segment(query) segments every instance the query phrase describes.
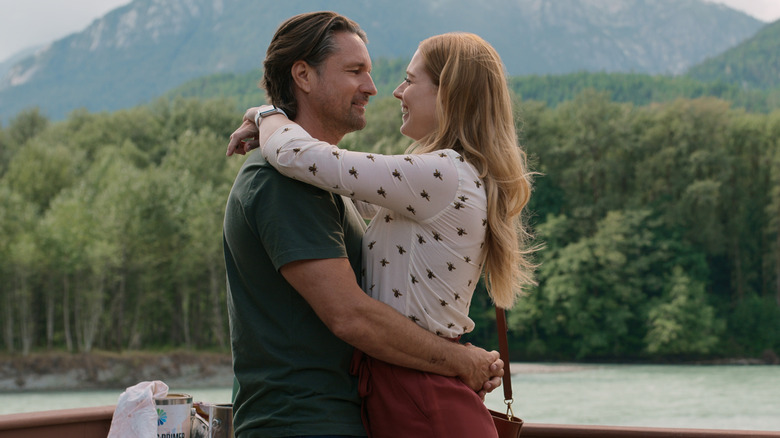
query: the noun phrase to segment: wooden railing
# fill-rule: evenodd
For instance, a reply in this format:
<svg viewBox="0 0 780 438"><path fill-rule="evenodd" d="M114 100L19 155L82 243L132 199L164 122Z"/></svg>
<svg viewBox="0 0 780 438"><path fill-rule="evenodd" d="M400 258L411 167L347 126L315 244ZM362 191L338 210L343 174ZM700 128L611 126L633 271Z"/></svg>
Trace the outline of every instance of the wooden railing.
<svg viewBox="0 0 780 438"><path fill-rule="evenodd" d="M0 416L0 438L106 438L109 430L115 406L47 411ZM716 438L720 437L735 438L759 438L780 437L780 431L719 430L667 428L650 428L603 426L565 425L526 423L523 427L521 435L524 438L691 438Z"/></svg>
<svg viewBox="0 0 780 438"><path fill-rule="evenodd" d="M103 406L99 407L44 411L38 412L4 415L0 415L0 438L106 438L110 429L111 421L115 406Z"/></svg>
<svg viewBox="0 0 780 438"><path fill-rule="evenodd" d="M685 438L723 437L738 438L780 437L780 431L767 431L727 430L703 429L659 428L600 426L570 425L562 425L531 423L525 423L522 429L521 437L536 438L630 438L670 438L674 437Z"/></svg>

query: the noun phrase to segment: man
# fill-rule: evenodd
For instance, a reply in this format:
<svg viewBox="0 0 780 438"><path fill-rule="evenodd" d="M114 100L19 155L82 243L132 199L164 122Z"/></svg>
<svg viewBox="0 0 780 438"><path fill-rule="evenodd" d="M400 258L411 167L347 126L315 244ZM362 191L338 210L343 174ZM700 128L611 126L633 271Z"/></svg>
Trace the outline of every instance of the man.
<svg viewBox="0 0 780 438"><path fill-rule="evenodd" d="M370 298L359 288L361 240L365 225L350 201L308 185L281 176L256 153L248 158L236 179L227 203L224 227L225 253L228 278L228 305L237 391L234 396L234 420L236 437L364 436L355 378L348 373L353 346L374 357L403 366L450 376L458 376L475 390L495 388L502 366L497 353L448 342L426 331L390 307ZM279 27L267 51L263 84L272 103L281 108L314 137L335 144L347 133L365 127L365 105L376 90L370 75L371 63L365 44L365 35L355 22L334 13L322 12L294 16ZM243 140L257 136L256 110L249 110L241 127L231 137L228 153L245 153L252 143Z"/></svg>

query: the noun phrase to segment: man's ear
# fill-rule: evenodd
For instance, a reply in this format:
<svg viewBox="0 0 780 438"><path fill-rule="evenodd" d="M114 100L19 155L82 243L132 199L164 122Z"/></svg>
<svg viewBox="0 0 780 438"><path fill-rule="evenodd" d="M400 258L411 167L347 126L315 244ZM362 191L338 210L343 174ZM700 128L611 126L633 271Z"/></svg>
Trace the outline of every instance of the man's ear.
<svg viewBox="0 0 780 438"><path fill-rule="evenodd" d="M312 67L307 62L300 60L294 63L291 69L292 77L297 87L306 93L310 93L312 88L312 83L313 77L316 73Z"/></svg>

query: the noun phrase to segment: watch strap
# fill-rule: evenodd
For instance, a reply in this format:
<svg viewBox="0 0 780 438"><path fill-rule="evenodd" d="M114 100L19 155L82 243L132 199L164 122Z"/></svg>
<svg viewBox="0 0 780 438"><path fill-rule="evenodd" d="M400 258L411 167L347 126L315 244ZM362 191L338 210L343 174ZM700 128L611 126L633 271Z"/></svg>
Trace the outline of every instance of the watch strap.
<svg viewBox="0 0 780 438"><path fill-rule="evenodd" d="M259 126L259 123L261 119L269 116L273 114L281 114L287 117L287 115L282 109L272 105L268 106L261 106L258 110L255 116L255 125Z"/></svg>

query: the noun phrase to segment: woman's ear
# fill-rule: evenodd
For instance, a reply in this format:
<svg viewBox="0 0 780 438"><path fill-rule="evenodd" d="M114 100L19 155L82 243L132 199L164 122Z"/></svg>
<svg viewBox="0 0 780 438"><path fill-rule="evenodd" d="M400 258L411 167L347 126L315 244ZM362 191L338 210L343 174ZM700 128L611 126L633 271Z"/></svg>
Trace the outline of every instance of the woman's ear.
<svg viewBox="0 0 780 438"><path fill-rule="evenodd" d="M294 63L291 69L292 78L298 88L305 93L310 93L312 88L312 75L315 74L314 70L307 62L300 60Z"/></svg>

